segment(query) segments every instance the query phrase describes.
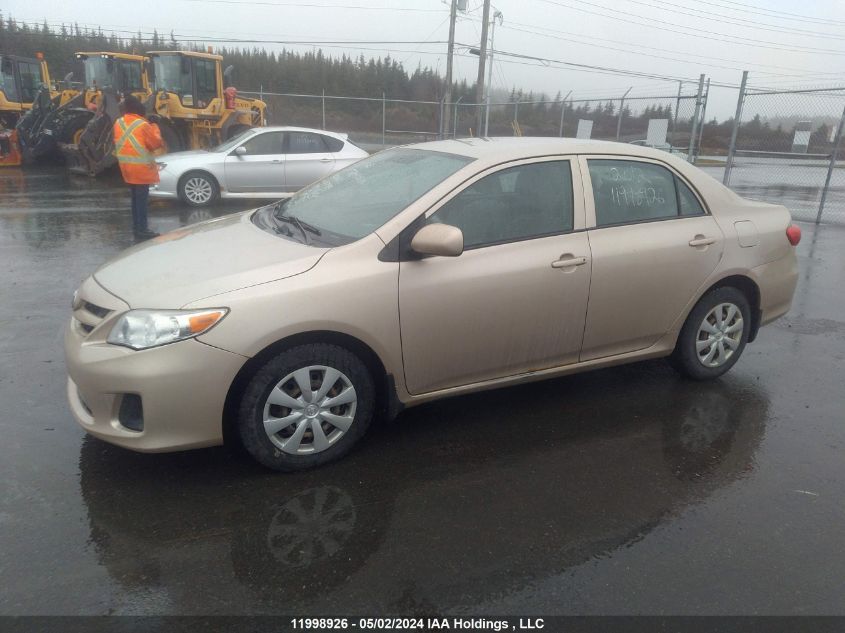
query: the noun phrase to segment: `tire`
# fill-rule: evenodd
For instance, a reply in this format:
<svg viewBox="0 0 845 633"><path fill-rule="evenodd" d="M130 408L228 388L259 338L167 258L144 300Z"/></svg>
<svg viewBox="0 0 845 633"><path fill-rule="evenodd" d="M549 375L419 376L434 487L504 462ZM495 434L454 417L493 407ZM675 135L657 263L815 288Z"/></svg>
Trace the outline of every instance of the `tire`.
<svg viewBox="0 0 845 633"><path fill-rule="evenodd" d="M56 137L58 142L68 144L77 143L82 133L88 124L93 118L93 114L81 114L71 118L62 125Z"/></svg>
<svg viewBox="0 0 845 633"><path fill-rule="evenodd" d="M727 372L739 359L746 345L751 326L751 310L746 296L739 290L733 287L721 287L710 291L702 297L687 317L670 360L675 368L686 377L696 380L713 379ZM717 320L720 316L722 320L722 324Z"/></svg>
<svg viewBox="0 0 845 633"><path fill-rule="evenodd" d="M375 391L373 379L364 363L349 350L332 344L307 344L292 348L274 357L257 370L244 390L238 411L237 428L243 446L256 461L274 470L290 472L312 468L340 458L348 452L366 432L373 418L375 407ZM269 432L265 427L265 419L275 420ZM336 399L337 404L326 407L322 404ZM307 380L306 390L299 388ZM311 395L303 395L310 388Z"/></svg>
<svg viewBox="0 0 845 633"><path fill-rule="evenodd" d="M200 171L193 171L187 173L180 179L178 187L178 194L181 200L190 206L195 207L201 207L211 204L217 200L219 196L219 187L215 178L206 172Z"/></svg>
<svg viewBox="0 0 845 633"><path fill-rule="evenodd" d="M163 140L165 144L166 153L172 153L187 150L187 144L177 129L167 121L161 120L158 125Z"/></svg>

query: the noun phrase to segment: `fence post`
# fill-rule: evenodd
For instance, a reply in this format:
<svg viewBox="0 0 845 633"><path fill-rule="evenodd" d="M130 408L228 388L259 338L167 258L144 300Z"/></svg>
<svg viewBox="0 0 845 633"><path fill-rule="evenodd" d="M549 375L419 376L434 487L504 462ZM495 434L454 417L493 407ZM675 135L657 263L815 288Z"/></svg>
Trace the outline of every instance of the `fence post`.
<svg viewBox="0 0 845 633"><path fill-rule="evenodd" d="M439 101L438 120L438 136L441 141L444 137L443 122L444 124L443 117L445 101L445 96Z"/></svg>
<svg viewBox="0 0 845 633"><path fill-rule="evenodd" d="M698 89L696 95L695 109L691 126L690 137L687 161L694 164L694 155L697 132L698 121L702 105L702 99L704 88L704 84L705 74L700 74Z"/></svg>
<svg viewBox="0 0 845 633"><path fill-rule="evenodd" d="M730 179L730 173L732 169L733 161L736 149L736 141L744 102L748 71L743 71L742 79L740 84L739 93L733 127L725 167L725 171L723 177L723 185L728 186Z"/></svg>
<svg viewBox="0 0 845 633"><path fill-rule="evenodd" d="M631 91L632 87L629 88L620 99L620 106L617 123L616 140L617 141L621 140L620 139L622 122L625 98L630 91Z"/></svg>
<svg viewBox="0 0 845 633"><path fill-rule="evenodd" d="M572 91L570 90L567 94L562 100L561 105L561 114L560 118L559 137L563 138L563 131L564 117L566 100L570 95Z"/></svg>
<svg viewBox="0 0 845 633"><path fill-rule="evenodd" d="M517 135L516 131L518 128L518 115L519 103L521 98L517 96L514 106L514 135Z"/></svg>
<svg viewBox="0 0 845 633"><path fill-rule="evenodd" d="M701 119L696 157L700 156L703 137L703 133L706 122L706 111L709 98L710 82L710 78L708 77L706 85L703 108L702 109Z"/></svg>
<svg viewBox="0 0 845 633"><path fill-rule="evenodd" d="M833 171L838 157L839 147L842 139L843 131L843 125L845 125L845 109L843 109L843 113L840 119L835 136L824 187L822 191L819 208L815 222L817 225L820 223L826 200L827 194L829 189Z"/></svg>
<svg viewBox="0 0 845 633"><path fill-rule="evenodd" d="M683 81L679 81L678 94L676 100L676 106L674 110L672 124L672 128L670 140L670 147L674 147L676 140L676 133L678 114L683 84Z"/></svg>
<svg viewBox="0 0 845 633"><path fill-rule="evenodd" d="M382 147L384 148L386 144L386 97L383 91L382 98Z"/></svg>
<svg viewBox="0 0 845 633"><path fill-rule="evenodd" d="M458 115L458 111L459 105L463 97L464 96L460 96L454 105L453 127L452 138L454 139L457 135Z"/></svg>
<svg viewBox="0 0 845 633"><path fill-rule="evenodd" d="M322 91L322 129L325 130L326 128L326 112L325 105L326 107L325 92L325 88Z"/></svg>

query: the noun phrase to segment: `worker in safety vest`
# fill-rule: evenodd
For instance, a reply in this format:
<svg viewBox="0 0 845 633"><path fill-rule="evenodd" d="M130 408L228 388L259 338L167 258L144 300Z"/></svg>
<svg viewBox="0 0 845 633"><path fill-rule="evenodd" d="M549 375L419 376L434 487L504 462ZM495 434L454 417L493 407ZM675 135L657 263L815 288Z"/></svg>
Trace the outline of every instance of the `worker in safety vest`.
<svg viewBox="0 0 845 633"><path fill-rule="evenodd" d="M145 118L145 108L138 98L127 94L120 105L122 116L114 123L114 152L119 164L123 179L130 187L133 228L134 236L139 239L147 239L159 235L148 228L147 217L147 210L149 194L149 185L159 182L158 170L153 152L165 146L157 124L148 122Z"/></svg>

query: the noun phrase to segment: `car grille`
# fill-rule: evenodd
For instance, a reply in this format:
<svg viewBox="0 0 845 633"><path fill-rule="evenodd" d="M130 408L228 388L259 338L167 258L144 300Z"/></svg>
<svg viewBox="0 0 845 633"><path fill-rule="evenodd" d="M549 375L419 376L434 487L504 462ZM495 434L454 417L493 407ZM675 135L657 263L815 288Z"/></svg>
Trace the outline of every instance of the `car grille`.
<svg viewBox="0 0 845 633"><path fill-rule="evenodd" d="M79 309L74 311L73 316L81 332L87 335L91 333L103 319L110 315L112 311L108 309L94 304L87 301L83 301Z"/></svg>

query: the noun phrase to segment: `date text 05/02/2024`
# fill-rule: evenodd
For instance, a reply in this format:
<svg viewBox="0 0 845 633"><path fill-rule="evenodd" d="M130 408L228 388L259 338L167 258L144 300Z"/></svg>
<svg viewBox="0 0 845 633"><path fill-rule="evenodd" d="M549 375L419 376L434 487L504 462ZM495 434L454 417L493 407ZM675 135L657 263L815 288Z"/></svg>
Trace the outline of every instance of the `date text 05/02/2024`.
<svg viewBox="0 0 845 633"><path fill-rule="evenodd" d="M333 630L356 629L382 631L486 630L497 632L511 630L542 630L546 624L542 618L519 618L515 621L506 619L466 618L414 618L401 617L397 618L293 618L289 621L294 630Z"/></svg>

